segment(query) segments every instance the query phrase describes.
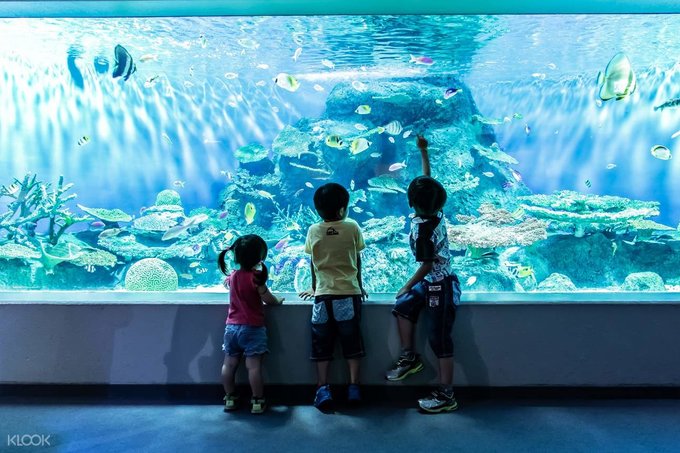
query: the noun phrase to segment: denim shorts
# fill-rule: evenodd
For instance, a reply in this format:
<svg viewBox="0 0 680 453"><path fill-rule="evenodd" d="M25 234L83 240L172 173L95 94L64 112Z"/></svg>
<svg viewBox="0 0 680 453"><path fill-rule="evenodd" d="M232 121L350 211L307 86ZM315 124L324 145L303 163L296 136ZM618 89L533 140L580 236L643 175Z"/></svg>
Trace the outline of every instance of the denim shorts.
<svg viewBox="0 0 680 453"><path fill-rule="evenodd" d="M316 296L312 312L311 323L312 351L310 359L314 361L327 361L332 360L336 337L338 337L342 347L343 355L346 359L357 358L365 356L361 327L361 315L362 297L358 295L323 295Z"/></svg>
<svg viewBox="0 0 680 453"><path fill-rule="evenodd" d="M429 343L433 351L438 358L452 357L454 348L451 332L456 316L456 306L460 301L461 291L458 276L452 275L442 280L432 283L423 280L414 285L411 290L397 299L392 313L396 316L402 317L416 323L422 309L425 308L429 316Z"/></svg>
<svg viewBox="0 0 680 453"><path fill-rule="evenodd" d="M267 345L267 337L266 328L246 325L231 324L227 324L225 328L224 341L222 348L226 355L234 357L239 357L243 355L247 357L256 356L269 352Z"/></svg>

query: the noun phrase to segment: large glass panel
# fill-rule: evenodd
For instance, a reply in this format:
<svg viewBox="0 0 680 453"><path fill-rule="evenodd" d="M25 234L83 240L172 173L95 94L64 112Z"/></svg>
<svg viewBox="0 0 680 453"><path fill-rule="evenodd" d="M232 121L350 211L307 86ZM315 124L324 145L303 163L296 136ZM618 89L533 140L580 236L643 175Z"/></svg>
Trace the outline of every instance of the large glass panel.
<svg viewBox="0 0 680 453"><path fill-rule="evenodd" d="M333 180L351 190L350 215L362 226L368 248L363 252L364 280L369 293L398 291L415 265L407 240L410 211L404 191L421 170L415 135L422 134L429 140L433 174L449 191L445 211L454 264L465 291L676 291L679 286L680 163L674 158L680 135L680 98L678 66L680 16L622 15L554 16L391 16L67 19L1 19L0 33L0 289L125 289L129 290L222 289L215 256L238 235L259 233L269 243L268 263L275 291L301 291L309 286L309 259L302 248L308 226L319 220L311 200L316 187Z"/></svg>

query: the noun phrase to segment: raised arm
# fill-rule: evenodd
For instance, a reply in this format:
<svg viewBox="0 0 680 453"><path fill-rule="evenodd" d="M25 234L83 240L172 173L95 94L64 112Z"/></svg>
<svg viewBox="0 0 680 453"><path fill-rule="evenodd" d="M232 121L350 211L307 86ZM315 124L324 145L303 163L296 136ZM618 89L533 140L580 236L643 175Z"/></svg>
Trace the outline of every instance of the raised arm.
<svg viewBox="0 0 680 453"><path fill-rule="evenodd" d="M422 172L424 176L431 176L430 165L428 151L428 141L421 135L417 135L417 145L419 149L421 154L422 168Z"/></svg>

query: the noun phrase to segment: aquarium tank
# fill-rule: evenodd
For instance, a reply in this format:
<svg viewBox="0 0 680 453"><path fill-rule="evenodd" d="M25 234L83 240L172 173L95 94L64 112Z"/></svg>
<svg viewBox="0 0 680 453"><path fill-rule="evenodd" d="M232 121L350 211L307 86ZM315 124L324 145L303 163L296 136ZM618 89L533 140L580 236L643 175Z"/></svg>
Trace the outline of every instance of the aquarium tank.
<svg viewBox="0 0 680 453"><path fill-rule="evenodd" d="M303 246L308 227L319 220L311 200L317 187L337 181L350 191L349 215L360 224L367 245L362 254L365 286L369 294L396 292L416 267L407 240L410 223L406 187L422 170L415 136L428 139L433 175L447 188L446 218L453 265L465 292L677 291L680 287L680 161L672 156L680 150L680 15L571 15L467 16L346 16L0 19L0 289L5 290L223 291L216 255L241 235L255 233L267 240L271 285L275 291L298 292L310 287L310 265Z"/></svg>

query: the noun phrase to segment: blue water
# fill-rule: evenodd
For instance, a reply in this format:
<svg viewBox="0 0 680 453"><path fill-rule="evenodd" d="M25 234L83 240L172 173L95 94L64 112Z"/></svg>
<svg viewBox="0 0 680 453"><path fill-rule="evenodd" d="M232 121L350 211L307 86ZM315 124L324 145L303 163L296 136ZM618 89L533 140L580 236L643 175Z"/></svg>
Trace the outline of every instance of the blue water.
<svg viewBox="0 0 680 453"><path fill-rule="evenodd" d="M179 191L186 211L201 207L216 208L219 195L239 166L232 151L253 142L269 147L281 130L303 118L323 117L329 92L339 83L357 81L419 80L431 75L463 81L482 115L499 119L519 112L524 118L493 127L499 146L520 162L515 167L533 194L565 189L660 202L660 215L653 220L674 227L680 218L680 166L676 157L665 161L652 157L650 147L664 144L674 156L680 149L672 135L680 129L680 110L653 111L653 107L680 95L678 68L680 15L600 15L596 16L474 16L178 18L64 19L0 19L0 185L30 172L54 183L63 174L84 206L121 209L133 215L153 203L157 192L169 188ZM618 51L627 54L637 77L637 91L621 101L598 102L596 76ZM138 69L127 82L96 71L95 60L105 58L113 66L113 48L122 44L134 58ZM279 72L294 74L301 88L293 93L278 88L272 80ZM434 59L432 66L412 64L410 54ZM77 144L82 137L89 137L86 145ZM0 213L7 209L0 199ZM155 78L152 87L144 83Z"/></svg>

